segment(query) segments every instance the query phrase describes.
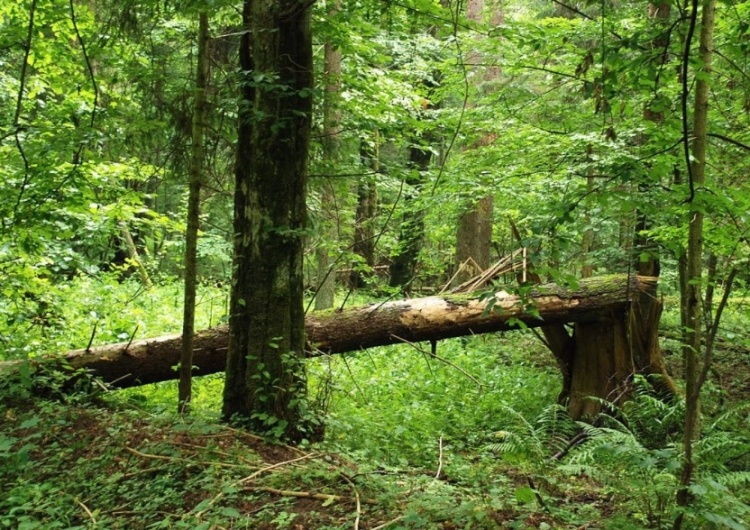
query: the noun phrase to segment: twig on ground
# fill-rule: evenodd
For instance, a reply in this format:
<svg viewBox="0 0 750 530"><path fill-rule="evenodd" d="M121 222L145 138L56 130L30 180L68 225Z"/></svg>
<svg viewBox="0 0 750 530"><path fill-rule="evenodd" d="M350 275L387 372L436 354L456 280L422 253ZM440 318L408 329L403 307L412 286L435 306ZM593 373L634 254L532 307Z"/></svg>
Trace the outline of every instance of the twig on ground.
<svg viewBox="0 0 750 530"><path fill-rule="evenodd" d="M110 386L114 386L119 382L132 376L131 372L126 374L108 383ZM154 416L156 415L152 413L148 413L149 415ZM143 409L138 409L141 410Z"/></svg>
<svg viewBox="0 0 750 530"><path fill-rule="evenodd" d="M281 496L285 496L301 498L309 498L327 501L356 502L357 498L331 494L327 494L304 491L281 490L274 488L262 486L249 486L244 488L244 490L251 491L261 491L270 493ZM374 499L365 499L360 501L370 505L376 505L379 503Z"/></svg>
<svg viewBox="0 0 750 530"><path fill-rule="evenodd" d="M359 392L362 397L362 398L366 400L366 397L364 393L357 382L355 377L351 370L345 355L342 355L341 357L349 374L354 385Z"/></svg>
<svg viewBox="0 0 750 530"><path fill-rule="evenodd" d="M172 440L168 440L168 443L175 445L194 448L200 450L211 453L221 456L231 458L236 458L246 463L250 467L257 468L259 467L257 463L252 463L246 458L240 455L234 455L217 449L213 449L203 446L197 444L193 444L185 442L181 442Z"/></svg>
<svg viewBox="0 0 750 530"><path fill-rule="evenodd" d="M577 434L567 443L565 447L549 458L553 461L558 461L565 457L569 452L573 448L586 440L588 437L587 432L583 431Z"/></svg>
<svg viewBox="0 0 750 530"><path fill-rule="evenodd" d="M78 499L74 497L74 501L81 507L91 520L93 524L93 525L97 526L97 522L93 514L87 506L82 502Z"/></svg>
<svg viewBox="0 0 750 530"><path fill-rule="evenodd" d="M125 449L133 454L142 458L145 458L159 460L172 461L176 459L176 457L165 456L163 455L157 455L144 453L132 448L126 446Z"/></svg>
<svg viewBox="0 0 750 530"><path fill-rule="evenodd" d="M545 512L550 513L550 510L535 485L531 477L532 476L527 475L527 482L529 486L533 491L537 501L540 506Z"/></svg>
<svg viewBox="0 0 750 530"><path fill-rule="evenodd" d="M406 516L402 515L397 517L396 518L381 524L377 526L372 528L371 530L381 530L401 520Z"/></svg>
<svg viewBox="0 0 750 530"><path fill-rule="evenodd" d="M110 390L107 386L102 383L98 378L94 377L90 380L96 385L104 392L109 392Z"/></svg>
<svg viewBox="0 0 750 530"><path fill-rule="evenodd" d="M359 530L359 525L361 514L361 502L359 492L356 486L350 478L346 474L342 473L341 475L344 479L352 488L354 492L356 501L356 516L354 524L354 530Z"/></svg>
<svg viewBox="0 0 750 530"><path fill-rule="evenodd" d="M294 452L301 455L307 455L304 451L296 447L286 444L274 442L269 442L269 440L261 436L256 435L244 430L235 428L228 426L222 427L232 432L260 442L269 443L279 446Z"/></svg>
<svg viewBox="0 0 750 530"><path fill-rule="evenodd" d="M120 479L127 479L132 478L139 475L155 472L159 471L162 468L158 467L150 467L148 468L139 470L121 475Z"/></svg>
<svg viewBox="0 0 750 530"><path fill-rule="evenodd" d="M435 480L439 480L442 472L443 462L443 436L441 435L439 439L439 444L438 467L437 472L435 476Z"/></svg>
<svg viewBox="0 0 750 530"><path fill-rule="evenodd" d="M151 515L156 514L174 518L179 520L179 515L175 513L165 511L143 510L117 510L113 511L105 512L115 516L122 515Z"/></svg>
<svg viewBox="0 0 750 530"><path fill-rule="evenodd" d="M302 460L318 457L321 454L310 453L294 459L276 463L260 469L248 476L233 482L230 487L225 489L233 489L241 485L251 481L263 474L278 468L298 462ZM224 491L221 491L211 499L204 509L197 513L195 517L200 518L214 505L224 496Z"/></svg>
<svg viewBox="0 0 750 530"><path fill-rule="evenodd" d="M257 468L257 466L246 464L235 464L220 462L200 461L182 457L176 457L144 453L129 447L125 447L126 450L139 457L143 458L176 462L184 462L196 465L214 466L235 468L250 469Z"/></svg>
<svg viewBox="0 0 750 530"><path fill-rule="evenodd" d="M480 389L484 386L480 381L463 369L454 363L437 355L427 351L419 345L405 339L394 334L391 334L392 337L410 346L419 352L426 356L428 356L452 367L474 382Z"/></svg>

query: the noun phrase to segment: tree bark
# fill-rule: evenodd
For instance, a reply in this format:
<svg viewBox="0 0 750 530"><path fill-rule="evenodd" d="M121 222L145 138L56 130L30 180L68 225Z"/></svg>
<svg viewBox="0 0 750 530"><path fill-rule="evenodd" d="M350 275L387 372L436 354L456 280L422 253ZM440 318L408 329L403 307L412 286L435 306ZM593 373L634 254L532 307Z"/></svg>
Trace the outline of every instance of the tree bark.
<svg viewBox="0 0 750 530"><path fill-rule="evenodd" d="M455 277L455 282L459 284L480 273L490 266L490 255L494 206L494 198L489 194L481 199L461 214L458 221L456 254L457 258L457 266L461 267L465 263L464 269Z"/></svg>
<svg viewBox="0 0 750 530"><path fill-rule="evenodd" d="M326 42L324 52L325 97L323 104L323 126L322 143L324 164L331 169L335 168L340 155L341 112L340 103L342 53L332 42ZM318 283L315 295L315 311L333 307L335 291L335 278L334 261L331 255L331 247L337 239L337 232L333 214L336 204L332 179L325 179L321 192L321 242L316 249ZM329 16L336 16L339 10L338 2L329 12Z"/></svg>
<svg viewBox="0 0 750 530"><path fill-rule="evenodd" d="M321 203L320 240L315 250L317 274L314 304L314 311L329 309L333 306L335 295L335 280L336 276L335 261L331 255L331 247L336 240L335 220L334 211L336 207L335 194L333 188L333 182L329 179L325 179L320 190Z"/></svg>
<svg viewBox="0 0 750 530"><path fill-rule="evenodd" d="M492 245L494 206L494 199L492 195L486 195L480 199L469 203L467 209L460 214L457 229L456 264L459 269L455 279L457 284L461 284L490 266L490 252ZM466 4L467 19L480 23L483 19L485 7L485 0L468 0ZM487 69L479 79L491 89L491 83L500 76L499 68L492 67ZM492 6L491 21L493 25L500 25L504 19L504 13L500 4ZM490 145L497 139L497 135L489 132L479 139L474 148L479 148ZM478 53L471 53L471 63L481 63L482 59ZM466 104L471 106L471 101ZM476 267L482 270L477 271Z"/></svg>
<svg viewBox="0 0 750 530"><path fill-rule="evenodd" d="M679 490L677 496L677 505L684 510L691 502L690 486L694 472L693 443L700 435L700 397L701 389L710 368L710 358L706 357L701 364L700 358L702 334L702 290L703 226L706 207L704 203L706 172L709 82L712 70L713 37L715 22L716 0L703 0L700 29L700 75L696 76L693 125L692 159L687 161L690 165L690 195L688 201L688 243L686 257L686 330L683 351L685 366L686 404L684 438L684 458ZM681 511L674 523L674 530L681 529L685 511ZM687 73L688 64L684 64L683 75ZM689 38L686 46L690 46Z"/></svg>
<svg viewBox="0 0 750 530"><path fill-rule="evenodd" d="M310 25L310 5L290 0L245 0L243 8L244 33L240 45L242 78L239 114L234 221L234 256L223 416L227 419L237 416L244 418L252 431L269 432L293 441L305 436L301 413L306 392L304 370L300 359L304 348L303 268L303 243L306 227L306 202L307 166L312 107L312 45Z"/></svg>
<svg viewBox="0 0 750 530"><path fill-rule="evenodd" d="M184 303L183 316L183 341L180 362L178 396L178 412L187 412L192 392L192 359L196 296L197 266L197 245L200 220L200 197L202 181L203 144L206 110L206 90L208 82L208 45L209 33L207 12L202 10L199 14L198 55L193 112L189 191L185 251Z"/></svg>
<svg viewBox="0 0 750 530"><path fill-rule="evenodd" d="M514 329L519 319L529 327L548 327L552 324L576 322L576 333L560 343L569 353L570 383L567 394L571 411L578 415L590 415L596 410L588 395L612 399L621 395L631 375L638 370L629 359L628 341L623 339L627 323L625 316L632 300L653 285L654 278L612 276L582 280L576 292L551 284L538 286L523 300L516 296L498 296L493 309L488 311L486 302L465 295L450 297L430 297L376 304L339 311L317 312L306 316L306 355L336 354L384 345L440 339ZM171 335L162 337L68 352L62 356L63 363L75 369L85 369L116 387L127 387L174 379L176 374L173 368L179 358L181 335ZM199 376L223 371L230 337L225 326L198 332L195 337L193 363ZM7 373L21 362L0 364L0 372ZM523 308L530 303L538 310L538 316L531 315Z"/></svg>

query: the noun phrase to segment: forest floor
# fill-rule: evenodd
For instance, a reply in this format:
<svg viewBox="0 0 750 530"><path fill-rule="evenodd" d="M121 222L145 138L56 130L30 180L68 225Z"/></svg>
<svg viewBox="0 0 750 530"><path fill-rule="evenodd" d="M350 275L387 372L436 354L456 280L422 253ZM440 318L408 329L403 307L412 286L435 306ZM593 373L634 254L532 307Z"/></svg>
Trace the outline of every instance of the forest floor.
<svg viewBox="0 0 750 530"><path fill-rule="evenodd" d="M565 418L564 411L554 405L558 377L552 359L541 354L532 336L508 336L449 341L441 345L440 356L454 365L429 361L406 347L319 361L309 366L312 394L326 389L326 442L292 447L266 440L218 421L210 412L219 409L222 378L213 376L196 379L194 414L182 417L172 412L176 391L172 383L121 391L69 394L52 399L32 395L27 383L0 381L0 529L153 529L160 528L283 530L516 529L627 530L670 527L675 514L674 493L680 467L682 404L666 405L646 394L637 394L632 405L606 427L583 427ZM722 348L706 391L704 436L697 450L702 472L696 483L696 501L689 528L745 528L750 514L750 435L747 430L750 389L750 356L742 349ZM667 340L665 347L669 366L679 369L679 351ZM572 447L567 444L582 429L588 429L586 443Z"/></svg>
<svg viewBox="0 0 750 530"><path fill-rule="evenodd" d="M250 528L260 530L427 528L450 530L461 528L597 528L596 520L613 512L615 496L587 477L571 477L565 488L511 466L484 468L484 472L502 475L502 481L470 481L466 475L453 477L433 469L377 469L354 462L338 454L314 448L301 449L267 441L227 425L175 417L157 416L132 408L112 406L103 402L75 403L37 400L33 406L28 402L4 403L0 435L0 515L0 527L26 529L79 528ZM576 521L564 521L577 512Z"/></svg>

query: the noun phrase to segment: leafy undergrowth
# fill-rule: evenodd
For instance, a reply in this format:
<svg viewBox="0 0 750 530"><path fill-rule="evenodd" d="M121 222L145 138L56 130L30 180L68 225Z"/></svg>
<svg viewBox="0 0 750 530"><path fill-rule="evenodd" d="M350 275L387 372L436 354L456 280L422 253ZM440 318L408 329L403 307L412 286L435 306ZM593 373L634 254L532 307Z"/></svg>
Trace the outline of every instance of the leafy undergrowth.
<svg viewBox="0 0 750 530"><path fill-rule="evenodd" d="M554 405L559 380L551 361L531 335L516 334L502 338L482 337L442 342L435 358L409 345L310 362L310 395L327 420L326 442L294 448L267 441L217 421L223 379L219 375L196 379L192 417L174 416L176 385L167 383L90 396L66 395L63 402L35 397L23 383L0 382L0 528L120 528L293 529L425 529L430 530L528 528L637 530L670 528L677 512L674 501L681 464L682 403L666 404L643 391L612 417L602 417L592 426L573 422L562 408ZM699 474L691 491L694 501L685 528L747 528L743 521L750 516L750 441L747 404L730 399L719 408L711 401L706 408L722 412L704 417L702 438L696 447ZM51 374L45 383L52 388L61 383Z"/></svg>
<svg viewBox="0 0 750 530"><path fill-rule="evenodd" d="M95 404L68 405L40 400L34 405L5 406L0 437L0 527L26 529L40 528L250 528L254 529L423 528L574 528L612 512L612 495L589 479L575 478L563 485L496 461L468 461L448 472L433 469L373 467L318 448L294 448L266 442L250 434L222 424L145 414L138 410ZM448 459L448 447L442 458Z"/></svg>
<svg viewBox="0 0 750 530"><path fill-rule="evenodd" d="M71 404L39 400L32 406L27 402L4 406L0 441L0 527L19 529L88 528L293 529L401 529L596 528L629 529L669 527L677 452L669 449L647 449L631 433L608 428L588 428L589 442L573 449L568 444L571 422L557 417L561 410L551 407L533 424L520 417L513 430L495 434L495 441L471 452L457 450L441 440L432 467L379 465L345 456L325 444L296 448L270 442L224 424L149 413L122 405L82 402ZM692 519L696 528L744 528L740 518L748 513L715 496L733 497L726 485L710 479L697 484L695 492L706 497L710 508ZM571 453L551 460L549 452L557 444ZM747 477L739 473L736 488L747 484Z"/></svg>

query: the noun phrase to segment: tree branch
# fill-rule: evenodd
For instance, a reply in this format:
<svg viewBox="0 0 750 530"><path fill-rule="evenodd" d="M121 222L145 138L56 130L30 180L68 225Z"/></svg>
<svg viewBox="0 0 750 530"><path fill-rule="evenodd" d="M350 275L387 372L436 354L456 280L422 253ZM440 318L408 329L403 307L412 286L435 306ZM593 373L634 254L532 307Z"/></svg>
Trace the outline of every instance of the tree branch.
<svg viewBox="0 0 750 530"><path fill-rule="evenodd" d="M750 146L739 141L723 135L716 133L707 133L707 136L719 139L732 144L745 150L750 151Z"/></svg>

